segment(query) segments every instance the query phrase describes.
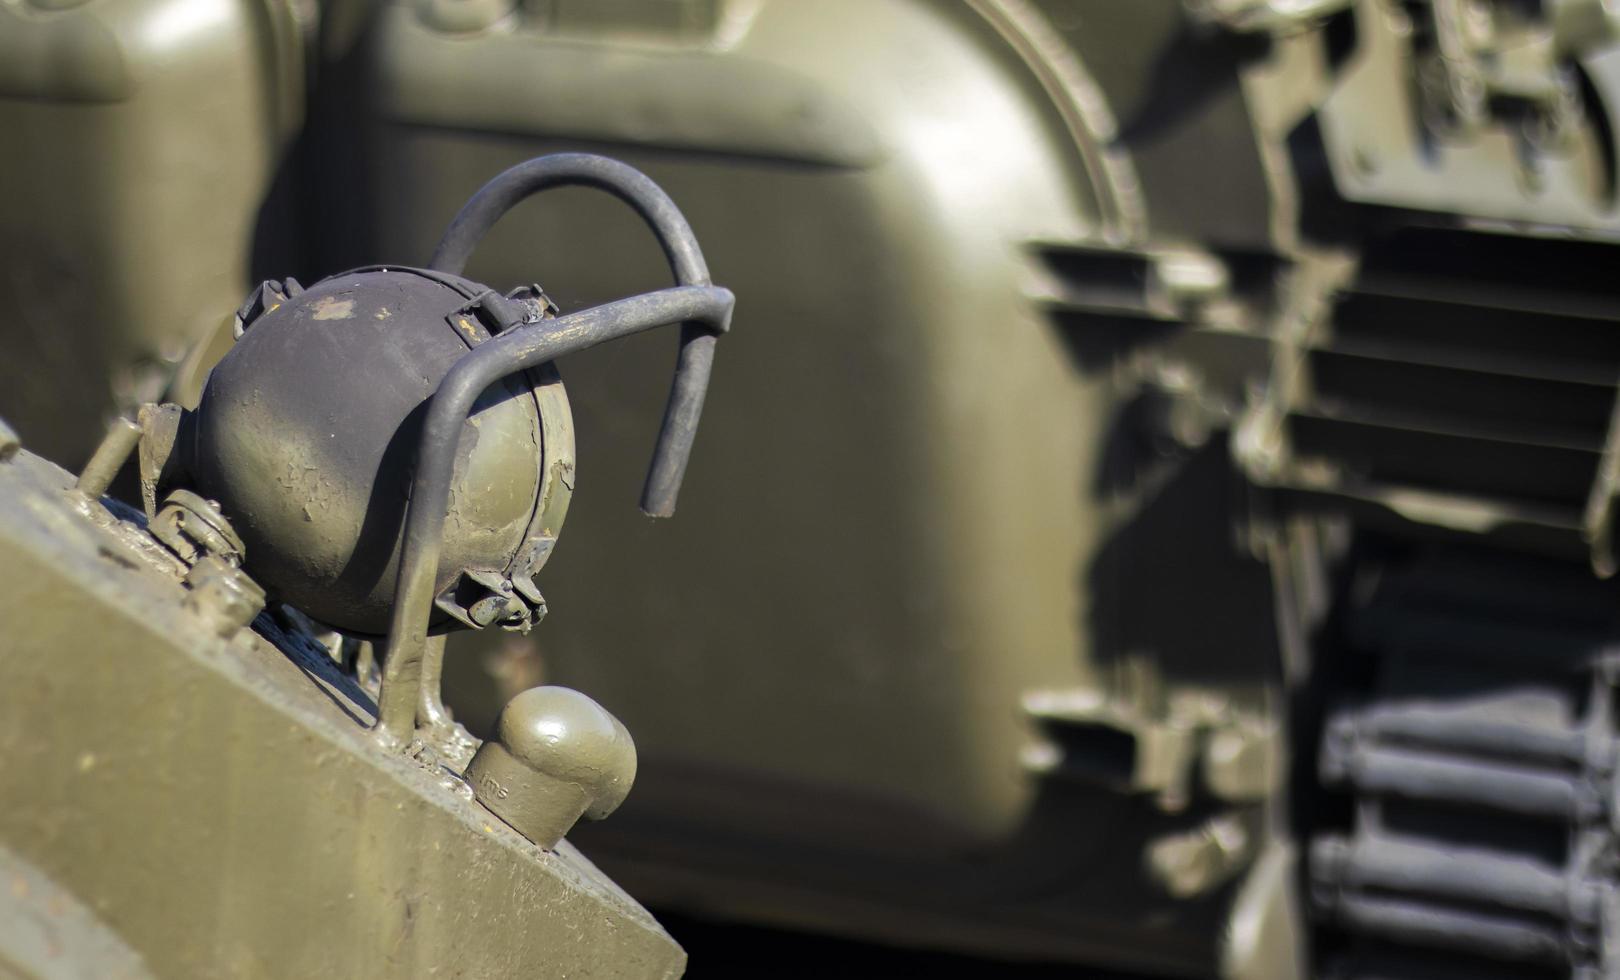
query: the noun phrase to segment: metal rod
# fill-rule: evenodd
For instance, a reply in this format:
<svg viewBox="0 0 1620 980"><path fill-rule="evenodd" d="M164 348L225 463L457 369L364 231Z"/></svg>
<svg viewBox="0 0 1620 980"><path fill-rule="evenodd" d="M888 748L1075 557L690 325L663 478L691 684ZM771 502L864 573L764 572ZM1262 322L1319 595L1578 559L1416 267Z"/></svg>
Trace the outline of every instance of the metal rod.
<svg viewBox="0 0 1620 980"><path fill-rule="evenodd" d="M494 382L509 375L618 338L673 323L693 323L717 335L728 329L734 299L729 290L712 286L672 288L620 300L574 314L517 328L480 345L452 366L428 405L407 509L401 559L379 700L377 738L388 746L407 743L415 728L427 643L426 629L437 587L436 579L456 450L464 422L476 398Z"/></svg>
<svg viewBox="0 0 1620 980"><path fill-rule="evenodd" d="M1322 775L1329 782L1346 782L1370 794L1470 804L1523 815L1573 819L1596 816L1602 805L1568 776L1484 762L1436 758L1432 755L1386 747L1355 746L1347 751L1324 746Z"/></svg>
<svg viewBox="0 0 1620 980"><path fill-rule="evenodd" d="M1552 729L1471 716L1467 712L1445 713L1426 708L1400 708L1380 707L1363 713L1342 715L1330 722L1330 728L1343 731L1356 738L1382 742L1396 742L1460 753L1566 767L1577 767L1583 764L1591 753L1587 733L1577 730Z"/></svg>
<svg viewBox="0 0 1620 980"><path fill-rule="evenodd" d="M564 186L584 186L606 191L630 206L651 228L668 261L678 286L707 286L710 282L708 268L693 232L673 200L647 176L622 162L593 154L567 153L544 156L516 165L493 178L468 201L452 221L430 259L431 269L460 274L478 243L507 211L524 199L543 190ZM712 369L716 333L690 323L681 329L676 369L639 507L651 517L672 516L701 414Z"/></svg>
<svg viewBox="0 0 1620 980"><path fill-rule="evenodd" d="M92 500L99 499L106 491L137 445L143 431L140 425L130 419L120 416L111 423L107 432L78 477L76 488Z"/></svg>
<svg viewBox="0 0 1620 980"><path fill-rule="evenodd" d="M441 728L451 725L451 717L442 700L442 674L448 634L428 637L424 648L416 723L418 727Z"/></svg>
<svg viewBox="0 0 1620 980"><path fill-rule="evenodd" d="M1377 840L1350 841L1338 836L1316 840L1311 846L1312 878L1328 885L1360 891L1389 892L1546 915L1589 926L1596 925L1601 911L1598 887L1588 882L1571 882L1562 871L1551 869L1530 859L1471 850L1463 851Z"/></svg>
<svg viewBox="0 0 1620 980"><path fill-rule="evenodd" d="M1458 910L1441 909L1410 902L1362 896L1340 895L1332 905L1332 915L1342 925L1357 932L1400 943L1465 952L1481 956L1556 964L1568 962L1567 939L1560 928L1522 920Z"/></svg>

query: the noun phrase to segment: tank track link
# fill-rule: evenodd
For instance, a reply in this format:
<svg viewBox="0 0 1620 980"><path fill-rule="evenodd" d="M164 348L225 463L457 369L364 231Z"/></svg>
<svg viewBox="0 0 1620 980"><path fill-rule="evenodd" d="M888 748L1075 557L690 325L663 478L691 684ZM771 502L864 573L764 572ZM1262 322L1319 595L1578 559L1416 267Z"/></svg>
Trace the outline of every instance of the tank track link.
<svg viewBox="0 0 1620 980"><path fill-rule="evenodd" d="M1417 980L1421 978L1550 978L1592 980L1620 975L1620 894L1616 888L1620 740L1616 728L1616 678L1620 676L1620 635L1614 627L1614 593L1577 566L1520 557L1423 548L1414 556L1375 559L1354 572L1351 593L1367 597L1349 603L1336 652L1349 676L1359 675L1361 696L1326 711L1316 775L1343 807L1336 820L1323 821L1310 843L1306 867L1312 908L1320 924L1318 955L1322 976L1334 980Z"/></svg>

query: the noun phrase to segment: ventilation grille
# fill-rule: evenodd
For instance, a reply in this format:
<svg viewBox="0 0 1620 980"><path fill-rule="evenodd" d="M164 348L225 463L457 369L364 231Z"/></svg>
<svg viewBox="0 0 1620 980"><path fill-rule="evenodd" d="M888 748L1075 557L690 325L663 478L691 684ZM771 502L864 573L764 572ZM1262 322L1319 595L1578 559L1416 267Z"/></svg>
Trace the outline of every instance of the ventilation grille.
<svg viewBox="0 0 1620 980"><path fill-rule="evenodd" d="M1360 271L1302 352L1302 372L1283 421L1288 457L1281 484L1380 505L1407 520L1521 537L1558 553L1583 549L1584 522L1609 430L1620 372L1620 294L1613 275L1597 263L1599 246L1468 233L1423 231L1369 246Z"/></svg>

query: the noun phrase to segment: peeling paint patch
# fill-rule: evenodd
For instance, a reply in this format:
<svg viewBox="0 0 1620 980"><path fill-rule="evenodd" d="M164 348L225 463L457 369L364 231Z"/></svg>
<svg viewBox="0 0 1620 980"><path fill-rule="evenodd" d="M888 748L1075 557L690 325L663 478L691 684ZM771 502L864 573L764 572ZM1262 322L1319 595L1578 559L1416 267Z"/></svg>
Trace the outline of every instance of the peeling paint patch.
<svg viewBox="0 0 1620 980"><path fill-rule="evenodd" d="M315 302L312 307L314 320L329 320L348 319L353 317L354 313L355 300L351 298L341 299L335 296L326 296Z"/></svg>

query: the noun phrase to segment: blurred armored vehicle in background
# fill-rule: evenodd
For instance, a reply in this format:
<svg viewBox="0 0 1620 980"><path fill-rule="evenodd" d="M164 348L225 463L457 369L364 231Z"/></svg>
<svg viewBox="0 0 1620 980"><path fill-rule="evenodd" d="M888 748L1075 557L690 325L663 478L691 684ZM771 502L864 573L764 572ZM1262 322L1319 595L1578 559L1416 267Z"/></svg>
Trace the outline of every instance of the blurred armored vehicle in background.
<svg viewBox="0 0 1620 980"><path fill-rule="evenodd" d="M1615 510L1620 474L1616 115L1620 84L1614 4L1596 0L334 0L316 9L276 0L30 0L0 6L0 125L10 141L1 219L8 356L0 407L29 443L70 463L94 445L101 415L157 395L193 400L239 294L269 274L311 277L387 257L424 262L449 215L491 174L543 151L602 150L644 169L680 202L720 279L742 296L748 328L727 341L680 522L624 522L610 493L582 494L545 586L554 613L532 638L458 638L444 667L451 708L475 734L493 731L496 706L540 679L588 692L626 723L641 750L636 794L612 820L572 835L628 891L655 907L917 946L1191 977L1600 977L1620 972L1616 911ZM665 284L664 260L612 201L564 190L504 221L466 270L480 282L543 281L564 312ZM563 365L578 397L581 487L632 484L669 351L637 341Z"/></svg>

